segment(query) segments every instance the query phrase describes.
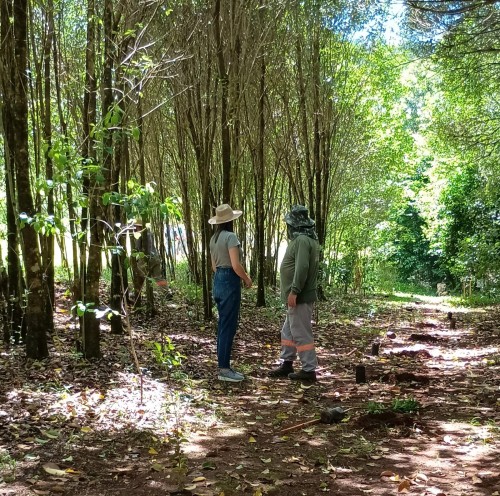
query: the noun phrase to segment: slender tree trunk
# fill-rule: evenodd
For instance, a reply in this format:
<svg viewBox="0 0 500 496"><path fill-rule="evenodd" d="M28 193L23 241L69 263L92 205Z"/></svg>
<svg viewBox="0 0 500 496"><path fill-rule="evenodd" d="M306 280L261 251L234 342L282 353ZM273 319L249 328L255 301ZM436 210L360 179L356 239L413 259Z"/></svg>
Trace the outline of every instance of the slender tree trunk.
<svg viewBox="0 0 500 496"><path fill-rule="evenodd" d="M15 161L14 152L16 144L14 130L12 126L14 110L15 90L15 64L13 28L12 24L13 14L13 6L11 1L2 1L0 5L0 80L3 100L0 104L2 124L1 132L4 137L5 180L6 202L7 232L7 260L8 288L9 292L7 314L9 337L13 335L15 344L19 344L21 334L26 335L26 325L21 306L21 269L19 253L18 230L15 212L17 204L15 186Z"/></svg>
<svg viewBox="0 0 500 496"><path fill-rule="evenodd" d="M151 270L150 272L152 257L152 236L150 230L146 226L150 221L146 212L142 212L142 226L143 228L141 236L142 240L141 246L147 261L147 271L144 283L146 290L146 311L147 315L152 316L156 315L156 310L154 302L154 296L153 287L151 279ZM146 185L145 161L144 134L144 125L142 101L142 86L139 86L138 91L137 118L139 131L138 148L138 156L140 179L142 185Z"/></svg>
<svg viewBox="0 0 500 496"><path fill-rule="evenodd" d="M16 0L14 4L14 27L16 68L15 73L16 93L12 126L16 137L16 146L14 153L16 184L19 212L33 218L35 213L30 181L30 167L28 145L27 49L27 0ZM26 272L27 292L26 317L27 321L26 350L28 358L39 359L48 357L46 330L52 328L52 313L46 313L48 296L43 279L43 273L37 234L31 224L27 223L21 230L23 257Z"/></svg>
<svg viewBox="0 0 500 496"><path fill-rule="evenodd" d="M265 295L265 215L264 202L265 180L265 155L264 151L265 133L265 105L266 83L266 67L264 55L262 55L260 69L259 91L258 112L258 126L257 168L255 180L256 188L255 202L256 208L255 213L256 217L255 221L256 225L256 249L258 260L257 306L262 307L266 306Z"/></svg>
<svg viewBox="0 0 500 496"><path fill-rule="evenodd" d="M104 135L103 142L103 165L106 182L116 192L119 182L114 183L115 175L113 164L113 151L114 131L121 123L114 124L115 119L123 119L118 107L114 108L113 85L113 71L115 55L114 48L114 36L113 31L114 19L113 4L112 0L104 0L104 17L103 21L104 31L104 64L102 84L103 130ZM112 313L110 321L112 334L123 334L123 326L121 316L123 305L124 291L121 262L122 256L122 245L120 241L121 232L120 223L120 209L111 205L108 209L107 222L108 242L111 246L111 265L110 308L118 313Z"/></svg>
<svg viewBox="0 0 500 496"><path fill-rule="evenodd" d="M47 0L47 5L45 13L45 41L43 51L44 108L43 123L43 136L45 144L45 174L47 181L53 181L53 164L50 154L52 143L51 100L51 50L54 36L53 27L53 0ZM48 311L55 311L55 281L54 258L54 235L50 232L41 238L42 248L42 254L44 266L46 284L48 289L49 305ZM47 196L47 212L49 219L54 216L54 193L53 188L50 188Z"/></svg>
<svg viewBox="0 0 500 496"><path fill-rule="evenodd" d="M88 309L90 304L94 310L100 305L99 284L101 272L101 253L102 241L101 236L102 228L99 224L99 185L96 180L94 173L88 171L85 175L83 187L84 193L87 197L89 207L82 212L82 231L86 235L82 237L81 254L82 267L80 271L83 285L82 300ZM83 136L84 148L82 154L88 165L95 163L95 149L91 132L96 123L96 73L95 69L96 43L95 0L88 0L87 9L87 34L85 87L83 121ZM86 358L100 358L100 323L93 311L85 311L81 324L83 350ZM87 237L89 240L88 253L86 243Z"/></svg>
<svg viewBox="0 0 500 496"><path fill-rule="evenodd" d="M73 303L82 299L80 275L79 246L77 239L77 221L76 223L77 215L74 203L71 172L71 169L66 172L69 176L66 181L66 205L68 210L69 224L69 229L71 237L72 254L71 258L72 262L73 279L72 292ZM52 50L54 73L54 86L56 98L58 119L65 145L68 146L68 128L66 119L63 110L60 79L61 67L60 53L58 49L58 41L55 35L54 22L54 15L51 16L52 28L52 32L54 33Z"/></svg>
<svg viewBox="0 0 500 496"><path fill-rule="evenodd" d="M222 152L222 170L223 202L230 203L232 187L231 180L231 147L229 121L229 91L229 78L226 67L224 56L222 37L222 32L220 24L221 8L221 0L215 0L214 17L213 15L214 24L214 38L216 43L218 70L218 74L221 86L221 130Z"/></svg>

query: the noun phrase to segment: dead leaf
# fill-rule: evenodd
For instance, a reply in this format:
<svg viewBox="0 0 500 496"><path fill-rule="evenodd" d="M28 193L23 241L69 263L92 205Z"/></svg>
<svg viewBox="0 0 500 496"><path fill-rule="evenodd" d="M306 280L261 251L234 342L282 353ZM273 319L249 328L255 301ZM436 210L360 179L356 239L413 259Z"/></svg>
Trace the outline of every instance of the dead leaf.
<svg viewBox="0 0 500 496"><path fill-rule="evenodd" d="M398 492L407 492L409 489L411 485L410 481L408 479L404 479L398 486Z"/></svg>
<svg viewBox="0 0 500 496"><path fill-rule="evenodd" d="M428 477L425 474L421 473L417 473L414 478L415 480L420 481L426 482L428 481Z"/></svg>
<svg viewBox="0 0 500 496"><path fill-rule="evenodd" d="M427 488L426 492L431 494L434 496L447 496L446 493L442 492L442 490L434 486L432 487Z"/></svg>
<svg viewBox="0 0 500 496"><path fill-rule="evenodd" d="M59 476L63 477L68 475L67 471L60 468L57 464L50 462L43 464L43 469L48 473L52 475Z"/></svg>
<svg viewBox="0 0 500 496"><path fill-rule="evenodd" d="M387 470L385 471L383 471L380 475L380 477L391 477L395 476L395 473L391 471Z"/></svg>
<svg viewBox="0 0 500 496"><path fill-rule="evenodd" d="M67 468L65 472L69 474L74 474L76 475L82 473L79 471L75 470L71 468Z"/></svg>

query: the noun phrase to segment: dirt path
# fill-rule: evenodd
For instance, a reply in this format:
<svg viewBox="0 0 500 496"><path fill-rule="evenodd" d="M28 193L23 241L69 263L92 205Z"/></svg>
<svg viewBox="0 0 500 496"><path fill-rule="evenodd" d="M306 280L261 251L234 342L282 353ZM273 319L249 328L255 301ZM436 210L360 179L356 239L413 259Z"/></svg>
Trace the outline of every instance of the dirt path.
<svg viewBox="0 0 500 496"><path fill-rule="evenodd" d="M255 308L250 300L245 303L235 352L236 366L250 377L240 385L219 384L215 379L214 329L193 322L185 307L173 304L155 322L138 322L135 329L138 348L145 371L141 404L139 380L132 367L126 338L117 339L105 333L105 358L97 364L85 364L71 350L70 328L73 324L63 312L55 339L52 358L46 363L24 365L16 351L1 350L0 456L0 494L134 495L143 496L176 494L216 496L276 494L289 496L329 494L356 495L500 495L500 363L498 313L493 310L447 309L442 299L411 297L398 299L368 298L358 301L319 304L316 332L320 362L319 381L312 386L267 378L266 372L277 363L281 311ZM146 341L160 339L160 331L167 333L177 350L186 356L181 371L167 377L166 370L152 360ZM315 419L323 410L339 406L348 414L341 423L311 425L281 434L281 430ZM364 366L367 383L356 383L355 366ZM371 356L373 341L380 340L379 356ZM449 310L456 319L456 329L450 329Z"/></svg>

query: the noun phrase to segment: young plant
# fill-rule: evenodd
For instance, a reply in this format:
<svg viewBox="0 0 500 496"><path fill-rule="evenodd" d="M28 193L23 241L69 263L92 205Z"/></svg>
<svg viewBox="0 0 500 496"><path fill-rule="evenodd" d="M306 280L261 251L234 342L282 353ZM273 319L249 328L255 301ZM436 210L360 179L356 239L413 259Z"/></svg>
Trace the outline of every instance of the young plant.
<svg viewBox="0 0 500 496"><path fill-rule="evenodd" d="M384 404L378 402L370 401L366 404L366 409L368 413L373 414L377 414L381 413L386 410L386 408Z"/></svg>
<svg viewBox="0 0 500 496"><path fill-rule="evenodd" d="M155 341L153 342L149 342L149 346L157 363L164 367L167 371L169 377L172 369L180 367L185 356L180 353L175 347L170 338L166 335L161 343Z"/></svg>
<svg viewBox="0 0 500 496"><path fill-rule="evenodd" d="M2 480L6 483L13 482L16 477L16 472L17 462L7 451L0 452L0 480ZM1 474L4 474L3 477Z"/></svg>
<svg viewBox="0 0 500 496"><path fill-rule="evenodd" d="M392 402L391 408L394 412L407 413L417 412L420 408L420 403L413 398L407 398L401 399L396 397Z"/></svg>

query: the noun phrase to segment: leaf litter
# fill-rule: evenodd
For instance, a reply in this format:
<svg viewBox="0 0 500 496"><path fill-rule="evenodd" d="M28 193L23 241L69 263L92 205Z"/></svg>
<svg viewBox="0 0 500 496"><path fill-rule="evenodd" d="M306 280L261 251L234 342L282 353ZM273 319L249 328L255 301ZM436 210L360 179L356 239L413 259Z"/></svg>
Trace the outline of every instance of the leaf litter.
<svg viewBox="0 0 500 496"><path fill-rule="evenodd" d="M457 317L457 329L449 330L444 299L429 301L414 297L411 310L380 298L351 298L319 304L315 330L320 367L316 385L268 379L266 372L277 364L281 313L256 309L247 292L234 351L235 366L249 377L242 384L222 384L216 380L214 327L194 321L188 305L177 304L151 320L140 314L133 315L134 338L144 375L138 377L130 357L128 336L112 336L104 325L102 336L103 359L89 364L74 352L73 336L68 332L68 309L60 307L50 360L27 363L20 348L1 349L0 362L2 375L0 415L0 492L17 494L126 495L187 494L213 496L282 494L287 496L337 494L345 496L403 494L450 496L500 494L500 471L497 460L500 444L499 350L496 329L499 310L477 311L452 309ZM167 370L154 360L147 343L166 335L185 358L179 370ZM280 435L280 430L316 418L323 409L340 405L349 414L339 424L319 424ZM355 365L365 366L367 383L356 384ZM393 411L411 403L420 407L415 411ZM373 357L370 351L373 340L379 342L379 355ZM140 401L141 382L144 402Z"/></svg>

